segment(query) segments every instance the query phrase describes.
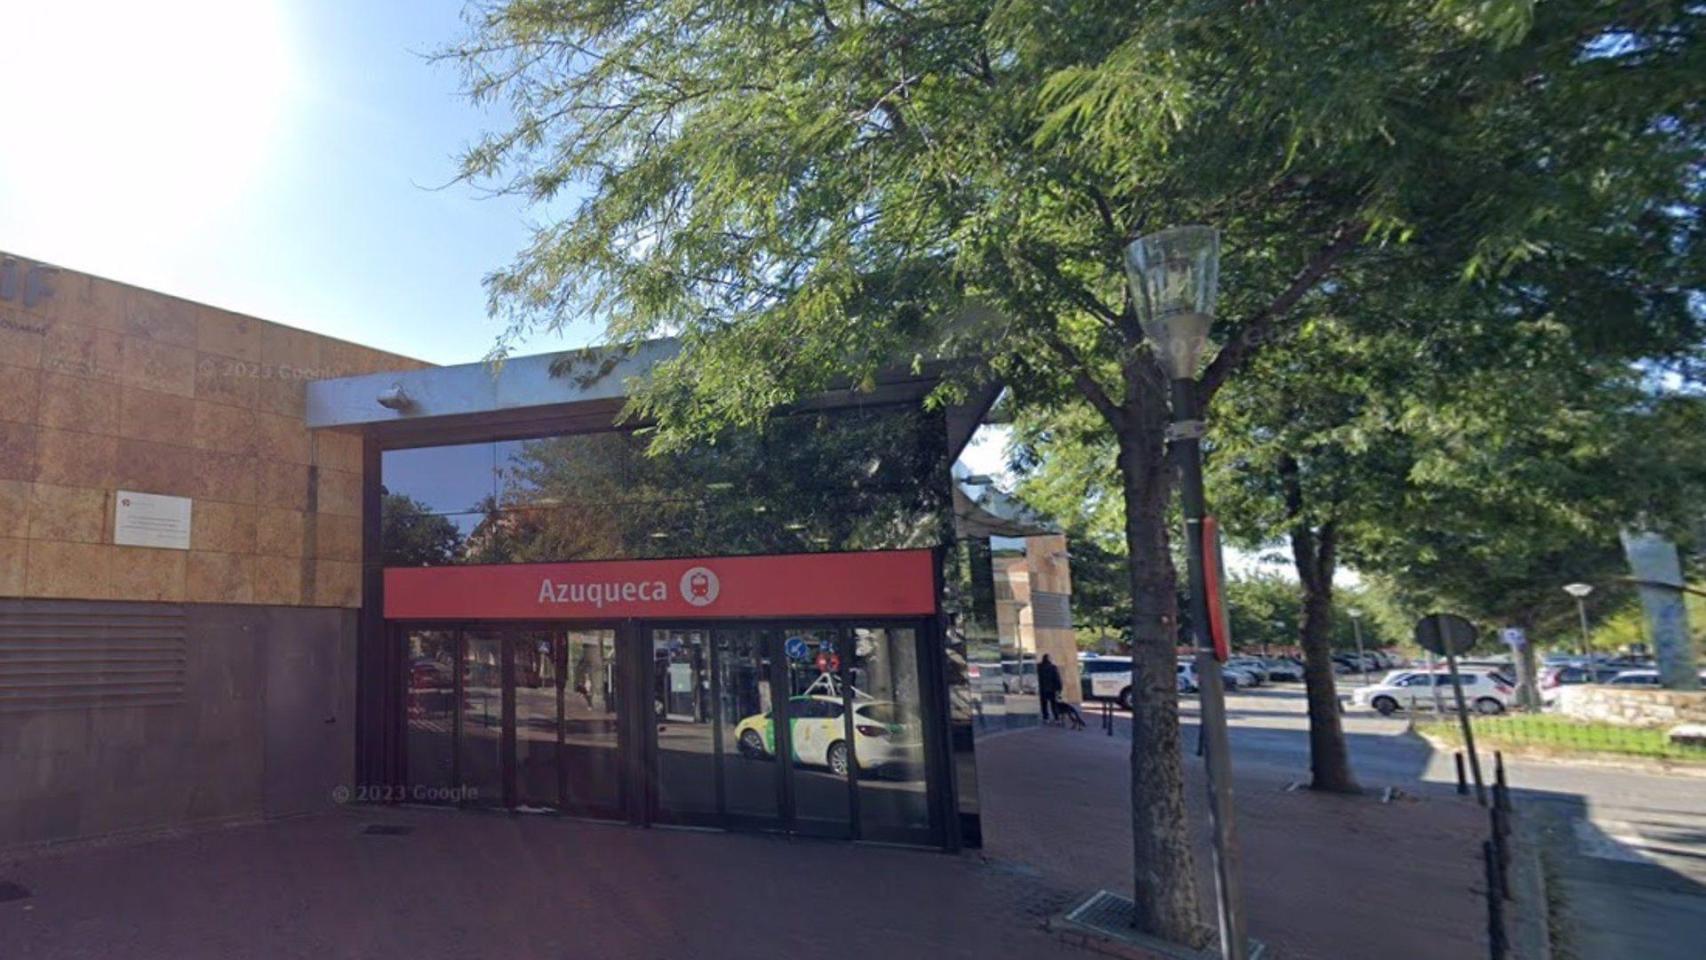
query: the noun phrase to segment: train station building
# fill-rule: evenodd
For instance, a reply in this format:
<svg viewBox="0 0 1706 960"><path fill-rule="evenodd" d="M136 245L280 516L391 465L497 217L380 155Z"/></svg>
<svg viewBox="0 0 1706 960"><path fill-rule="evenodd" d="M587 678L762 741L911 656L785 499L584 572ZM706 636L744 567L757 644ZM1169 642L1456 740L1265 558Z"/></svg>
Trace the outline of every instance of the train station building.
<svg viewBox="0 0 1706 960"><path fill-rule="evenodd" d="M0 285L0 847L303 812L349 802L414 803L790 833L956 849L980 844L975 732L1035 717L1034 695L973 681L1071 634L1063 540L955 476L954 464L995 398L994 386L950 410L925 405L940 371L898 372L862 389L825 392L774 417L764 429L661 455L622 413L629 389L677 351L667 340L616 353L561 354L443 367L6 255Z"/></svg>

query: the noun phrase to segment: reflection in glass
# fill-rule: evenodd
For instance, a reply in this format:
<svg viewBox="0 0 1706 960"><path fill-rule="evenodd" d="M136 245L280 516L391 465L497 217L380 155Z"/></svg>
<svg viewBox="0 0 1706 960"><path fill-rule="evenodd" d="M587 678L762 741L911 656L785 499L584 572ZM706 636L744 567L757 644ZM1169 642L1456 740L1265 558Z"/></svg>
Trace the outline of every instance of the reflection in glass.
<svg viewBox="0 0 1706 960"><path fill-rule="evenodd" d="M715 740L714 713L711 708L709 647L705 630L653 630L652 683L657 742L657 782L659 811L677 814L715 814L718 810L715 782Z"/></svg>
<svg viewBox="0 0 1706 960"><path fill-rule="evenodd" d="M503 705L502 633L469 631L464 634L463 681L460 765L462 785L467 791L466 800L471 804L497 806L503 805L502 755Z"/></svg>
<svg viewBox="0 0 1706 960"><path fill-rule="evenodd" d="M386 492L413 500L427 514L447 514L480 510L497 492L497 479L494 446L491 442L459 445L387 450L382 455L381 469Z"/></svg>
<svg viewBox="0 0 1706 960"><path fill-rule="evenodd" d="M731 815L772 819L778 817L778 766L774 763L775 743L769 677L770 662L764 651L763 635L756 631L743 629L715 630L719 694L718 717L723 733L722 767L726 810Z"/></svg>
<svg viewBox="0 0 1706 960"><path fill-rule="evenodd" d="M620 430L477 445L386 452L381 536L387 565L530 562L895 548L935 545L947 537L948 477L941 417L906 405L821 412L775 418L761 431L733 431L708 444L653 455L644 437Z"/></svg>
<svg viewBox="0 0 1706 960"><path fill-rule="evenodd" d="M862 827L868 837L904 831L928 831L930 825L921 700L915 630L908 628L856 628L853 632L854 740L856 760L860 771L859 806Z"/></svg>
<svg viewBox="0 0 1706 960"><path fill-rule="evenodd" d="M613 813L620 808L620 765L615 636L613 629L584 629L568 631L563 642L565 655L563 781L563 808L579 812Z"/></svg>
<svg viewBox="0 0 1706 960"><path fill-rule="evenodd" d="M848 783L852 756L846 733L846 703L841 655L838 642L839 631L828 629L787 628L781 631L790 696L787 706L793 763L793 789L796 823L844 833L851 819Z"/></svg>
<svg viewBox="0 0 1706 960"><path fill-rule="evenodd" d="M409 786L430 789L414 792L414 799L426 801L450 795L441 789L453 786L455 698L455 632L430 631L410 631L404 636L405 692L405 766Z"/></svg>
<svg viewBox="0 0 1706 960"><path fill-rule="evenodd" d="M515 689L516 785L518 805L549 807L558 805L558 746L563 684L561 636L542 631L520 631L510 635Z"/></svg>

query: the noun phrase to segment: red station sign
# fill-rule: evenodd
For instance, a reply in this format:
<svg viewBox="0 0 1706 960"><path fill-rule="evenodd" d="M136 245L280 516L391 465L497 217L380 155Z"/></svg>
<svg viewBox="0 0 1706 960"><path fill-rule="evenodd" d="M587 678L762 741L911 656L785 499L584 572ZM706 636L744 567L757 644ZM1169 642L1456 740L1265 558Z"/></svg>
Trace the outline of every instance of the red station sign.
<svg viewBox="0 0 1706 960"><path fill-rule="evenodd" d="M929 616L936 611L935 574L931 550L894 551L560 563L385 568L383 613L390 619L595 620L637 618L704 619L806 616Z"/></svg>

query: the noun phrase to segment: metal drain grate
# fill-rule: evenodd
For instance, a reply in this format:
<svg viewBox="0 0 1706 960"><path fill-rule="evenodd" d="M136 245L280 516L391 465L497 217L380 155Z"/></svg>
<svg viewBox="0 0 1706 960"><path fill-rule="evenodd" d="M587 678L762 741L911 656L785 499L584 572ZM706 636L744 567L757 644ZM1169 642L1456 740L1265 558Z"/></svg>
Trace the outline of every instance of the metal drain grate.
<svg viewBox="0 0 1706 960"><path fill-rule="evenodd" d="M1135 932L1135 906L1132 900L1102 889L1069 913L1065 919L1071 922L1110 936L1124 939Z"/></svg>
<svg viewBox="0 0 1706 960"><path fill-rule="evenodd" d="M0 903L28 899L32 896L31 890L19 884L8 881L0 881Z"/></svg>
<svg viewBox="0 0 1706 960"><path fill-rule="evenodd" d="M1163 941L1140 932L1135 925L1135 906L1132 900L1106 890L1100 890L1065 915L1064 919L1067 924L1103 938L1138 948L1143 954L1182 960L1216 960L1221 955L1215 946L1201 951ZM1259 960L1265 954L1265 945L1251 938L1248 943L1248 960Z"/></svg>
<svg viewBox="0 0 1706 960"><path fill-rule="evenodd" d="M370 824L365 827L362 832L368 835L399 836L412 834L414 826L389 824Z"/></svg>

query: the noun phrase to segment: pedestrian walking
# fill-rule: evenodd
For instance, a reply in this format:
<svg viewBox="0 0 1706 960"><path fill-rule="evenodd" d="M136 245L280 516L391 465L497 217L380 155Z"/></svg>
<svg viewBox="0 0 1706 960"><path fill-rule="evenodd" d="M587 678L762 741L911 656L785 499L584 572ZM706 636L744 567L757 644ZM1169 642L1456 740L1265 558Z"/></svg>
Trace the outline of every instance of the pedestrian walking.
<svg viewBox="0 0 1706 960"><path fill-rule="evenodd" d="M1052 661L1049 655L1043 654L1037 668L1037 681L1042 721L1046 723L1059 719L1058 703L1063 685L1059 669Z"/></svg>

